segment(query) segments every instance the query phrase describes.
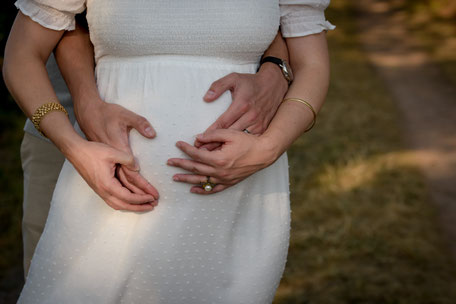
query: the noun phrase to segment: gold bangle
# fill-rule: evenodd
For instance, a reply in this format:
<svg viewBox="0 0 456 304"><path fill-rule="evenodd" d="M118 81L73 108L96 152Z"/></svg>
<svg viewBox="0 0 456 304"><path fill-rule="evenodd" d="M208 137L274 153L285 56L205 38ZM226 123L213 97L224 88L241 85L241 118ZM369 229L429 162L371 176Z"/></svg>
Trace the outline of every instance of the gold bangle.
<svg viewBox="0 0 456 304"><path fill-rule="evenodd" d="M312 129L316 122L316 119L317 115L312 105L308 102L302 99L298 98L287 98L283 100L282 103L288 101L294 101L299 102L303 104L309 108L312 112L313 116L313 120L309 127L304 131L307 132L311 129Z"/></svg>
<svg viewBox="0 0 456 304"><path fill-rule="evenodd" d="M45 137L46 137L40 128L40 124L43 117L48 113L52 111L59 111L64 112L68 117L68 113L66 110L60 103L56 102L52 102L41 105L37 110L36 110L32 116L31 120L33 123L36 129Z"/></svg>

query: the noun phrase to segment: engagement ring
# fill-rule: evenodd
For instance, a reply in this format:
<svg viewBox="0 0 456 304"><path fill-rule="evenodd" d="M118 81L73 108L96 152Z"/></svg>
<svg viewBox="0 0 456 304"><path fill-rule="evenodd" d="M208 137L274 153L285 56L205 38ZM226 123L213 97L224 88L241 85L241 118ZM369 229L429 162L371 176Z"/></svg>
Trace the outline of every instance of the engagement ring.
<svg viewBox="0 0 456 304"><path fill-rule="evenodd" d="M211 183L210 180L210 176L207 176L207 178L206 182L202 182L201 185L206 192L209 192L213 190L213 189L216 185L215 183Z"/></svg>

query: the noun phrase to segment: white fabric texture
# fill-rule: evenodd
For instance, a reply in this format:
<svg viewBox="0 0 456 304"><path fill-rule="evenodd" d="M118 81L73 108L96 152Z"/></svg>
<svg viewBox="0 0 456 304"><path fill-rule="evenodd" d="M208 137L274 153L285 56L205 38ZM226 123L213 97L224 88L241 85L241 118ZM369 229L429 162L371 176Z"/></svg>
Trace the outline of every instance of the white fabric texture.
<svg viewBox="0 0 456 304"><path fill-rule="evenodd" d="M69 162L65 162L55 190L46 227L35 253L26 283L18 303L151 303L194 304L271 303L285 265L289 239L290 217L288 166L286 154L282 155L274 164L221 193L207 196L191 194L189 185L173 182L172 175L182 170L165 165L168 158L186 156L174 146L179 139L192 143L195 135L205 130L230 105L231 97L228 91L215 102L206 104L201 98L212 82L232 72L255 73L258 60L277 33L281 15L278 0L196 0L192 1L88 0L87 15L91 38L95 48L97 84L103 100L121 105L147 118L158 132L154 140L146 139L133 130L130 135L131 147L141 167L141 174L160 191L159 206L152 211L144 214L116 211L107 206L84 181Z"/></svg>
<svg viewBox="0 0 456 304"><path fill-rule="evenodd" d="M81 13L85 8L85 1L77 0L63 0L59 1L51 0L19 0L15 2L16 7L20 9L22 13L28 16L33 20L43 26L55 30L74 30L75 26L75 20L74 16L78 13Z"/></svg>
<svg viewBox="0 0 456 304"><path fill-rule="evenodd" d="M280 0L281 14L281 32L283 37L299 37L319 33L325 30L332 30L336 27L325 19L324 10L326 9L330 2L329 0L309 0L305 1L293 0Z"/></svg>

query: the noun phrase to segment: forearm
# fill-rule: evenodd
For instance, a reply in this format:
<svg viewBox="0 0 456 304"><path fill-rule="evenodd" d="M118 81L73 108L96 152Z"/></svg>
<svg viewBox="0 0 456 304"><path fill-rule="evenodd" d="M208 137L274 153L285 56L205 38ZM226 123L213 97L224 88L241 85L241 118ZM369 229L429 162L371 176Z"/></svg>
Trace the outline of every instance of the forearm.
<svg viewBox="0 0 456 304"><path fill-rule="evenodd" d="M14 23L5 49L5 53L3 69L3 74L5 82L12 95L27 117L31 118L33 114L41 105L51 102L59 102L50 81L45 66L47 60L51 52L63 34L63 31L56 31L44 28L21 13L19 13ZM77 135L67 117L61 112L52 112L43 117L40 127L41 131L53 141L61 150L68 151L68 143L66 139L75 139Z"/></svg>
<svg viewBox="0 0 456 304"><path fill-rule="evenodd" d="M317 113L322 106L325 99L329 84L329 57L324 33L301 38L291 38L287 40L290 52L291 66L294 72L295 78L288 91L285 98L299 98L309 102ZM305 105L301 103L293 101L289 101L281 104L274 118L263 136L265 137L274 150L276 157L280 155L306 130L313 120L313 115L310 109Z"/></svg>
<svg viewBox="0 0 456 304"><path fill-rule="evenodd" d="M280 58L284 60L289 60L289 57L287 45L283 37L282 36L280 31L279 30L273 41L265 52L264 51L263 57L271 56Z"/></svg>
<svg viewBox="0 0 456 304"><path fill-rule="evenodd" d="M93 46L90 41L88 30L77 23L74 31L70 32L66 32L55 50L55 56L61 72L72 96L76 117L79 122L86 117L87 112L90 112L89 108L96 106L103 102L100 97L97 89L94 71L95 66Z"/></svg>

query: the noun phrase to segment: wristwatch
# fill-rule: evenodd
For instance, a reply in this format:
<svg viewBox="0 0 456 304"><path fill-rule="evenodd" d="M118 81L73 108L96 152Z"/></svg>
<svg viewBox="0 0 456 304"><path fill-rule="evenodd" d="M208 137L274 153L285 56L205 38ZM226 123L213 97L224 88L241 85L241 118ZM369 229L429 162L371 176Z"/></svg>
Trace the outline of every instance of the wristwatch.
<svg viewBox="0 0 456 304"><path fill-rule="evenodd" d="M279 58L271 56L268 56L261 59L260 62L258 69L258 71L262 64L269 62L273 63L279 66L285 78L288 82L289 86L293 80L293 74L291 68L287 62L286 60L283 60Z"/></svg>

